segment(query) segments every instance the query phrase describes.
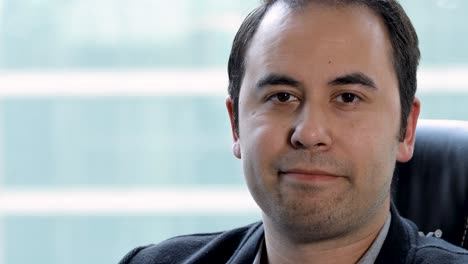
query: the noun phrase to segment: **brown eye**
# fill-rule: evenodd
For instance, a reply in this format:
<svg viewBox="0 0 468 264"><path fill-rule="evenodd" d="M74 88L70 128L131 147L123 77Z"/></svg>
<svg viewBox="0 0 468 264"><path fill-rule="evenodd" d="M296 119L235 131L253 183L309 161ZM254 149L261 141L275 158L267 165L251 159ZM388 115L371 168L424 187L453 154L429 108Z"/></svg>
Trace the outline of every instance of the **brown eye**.
<svg viewBox="0 0 468 264"><path fill-rule="evenodd" d="M291 98L291 95L287 93L278 93L276 96L278 100L278 101L282 102L286 102L290 100L289 99Z"/></svg>
<svg viewBox="0 0 468 264"><path fill-rule="evenodd" d="M344 94L340 94L337 98L337 102L338 101L342 103L349 104L355 103L360 100L360 97L352 93L342 93Z"/></svg>
<svg viewBox="0 0 468 264"><path fill-rule="evenodd" d="M272 101L273 100L281 103L285 103L293 101L297 101L298 99L297 97L289 93L285 92L280 92L275 94L270 97Z"/></svg>

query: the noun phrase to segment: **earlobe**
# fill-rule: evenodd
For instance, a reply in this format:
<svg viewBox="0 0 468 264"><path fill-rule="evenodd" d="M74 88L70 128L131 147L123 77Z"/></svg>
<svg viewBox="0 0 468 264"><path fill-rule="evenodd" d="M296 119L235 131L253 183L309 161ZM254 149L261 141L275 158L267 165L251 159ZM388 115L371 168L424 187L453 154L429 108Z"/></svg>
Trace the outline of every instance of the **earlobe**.
<svg viewBox="0 0 468 264"><path fill-rule="evenodd" d="M233 104L232 100L228 95L225 101L230 120L231 128L233 139L233 146L232 150L235 157L241 159L241 151L239 139L236 128L234 118L233 108Z"/></svg>
<svg viewBox="0 0 468 264"><path fill-rule="evenodd" d="M241 159L241 156L240 145L238 141L237 141L233 143L233 152L234 156L238 158L239 159Z"/></svg>
<svg viewBox="0 0 468 264"><path fill-rule="evenodd" d="M412 107L407 120L407 125L405 134L403 140L399 144L397 159L400 162L407 162L412 158L414 149L416 129L418 119L420 111L420 100L416 97L413 102Z"/></svg>

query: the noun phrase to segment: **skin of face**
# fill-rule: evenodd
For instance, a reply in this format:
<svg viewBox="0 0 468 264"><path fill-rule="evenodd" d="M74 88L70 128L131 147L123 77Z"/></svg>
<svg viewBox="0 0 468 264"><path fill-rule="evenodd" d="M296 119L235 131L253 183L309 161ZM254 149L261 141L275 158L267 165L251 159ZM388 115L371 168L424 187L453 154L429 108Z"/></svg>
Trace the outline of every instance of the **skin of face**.
<svg viewBox="0 0 468 264"><path fill-rule="evenodd" d="M239 135L234 130L231 98L225 100L230 115L234 138L233 151L235 156L242 160L244 173L249 190L262 211L266 235L281 237L285 243L307 244L328 241L348 243L364 238L382 227L388 215L390 200L390 185L396 161L407 162L413 154L414 134L419 111L419 100L415 99L408 121L406 136L401 142L398 138L401 110L397 79L392 62L392 49L387 31L381 19L366 7L357 5L337 6L328 6L312 3L303 8L295 10L279 2L272 6L263 19L247 51L245 65L245 73L239 96Z"/></svg>

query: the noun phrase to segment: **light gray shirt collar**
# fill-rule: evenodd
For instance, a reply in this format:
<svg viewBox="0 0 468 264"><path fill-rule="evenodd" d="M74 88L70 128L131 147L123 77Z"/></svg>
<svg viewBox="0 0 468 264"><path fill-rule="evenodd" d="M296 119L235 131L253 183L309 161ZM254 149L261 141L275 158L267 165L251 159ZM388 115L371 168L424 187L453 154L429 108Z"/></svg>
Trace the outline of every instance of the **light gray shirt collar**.
<svg viewBox="0 0 468 264"><path fill-rule="evenodd" d="M377 258L378 254L379 254L384 242L386 238L390 227L391 219L391 214L389 214L385 223L383 227L372 244L366 252L357 263L358 264L373 264Z"/></svg>
<svg viewBox="0 0 468 264"><path fill-rule="evenodd" d="M388 214L387 220L374 241L366 252L356 264L373 264L377 258L378 255L388 234L390 226L391 220L391 214ZM252 264L261 264L261 259L262 253L264 246L264 238L262 238L255 258Z"/></svg>

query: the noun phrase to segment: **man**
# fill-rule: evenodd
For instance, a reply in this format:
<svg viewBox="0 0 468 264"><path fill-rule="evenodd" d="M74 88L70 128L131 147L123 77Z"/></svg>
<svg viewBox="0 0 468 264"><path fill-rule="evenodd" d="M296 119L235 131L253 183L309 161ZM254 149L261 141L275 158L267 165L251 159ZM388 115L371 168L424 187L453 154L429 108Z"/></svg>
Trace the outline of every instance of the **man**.
<svg viewBox="0 0 468 264"><path fill-rule="evenodd" d="M418 39L410 21L398 3L393 0L273 0L265 3L251 13L243 23L234 41L229 62L229 96L226 101L234 139L233 154L242 161L246 182L253 197L262 211L262 222L242 228L221 233L184 236L171 239L155 246L138 248L128 254L121 263L406 263L468 263L468 252L435 238L420 237L414 223L400 217L391 202L390 187L396 161L405 162L412 158L416 125L420 109L420 101L415 97L416 85L416 71L419 60Z"/></svg>

